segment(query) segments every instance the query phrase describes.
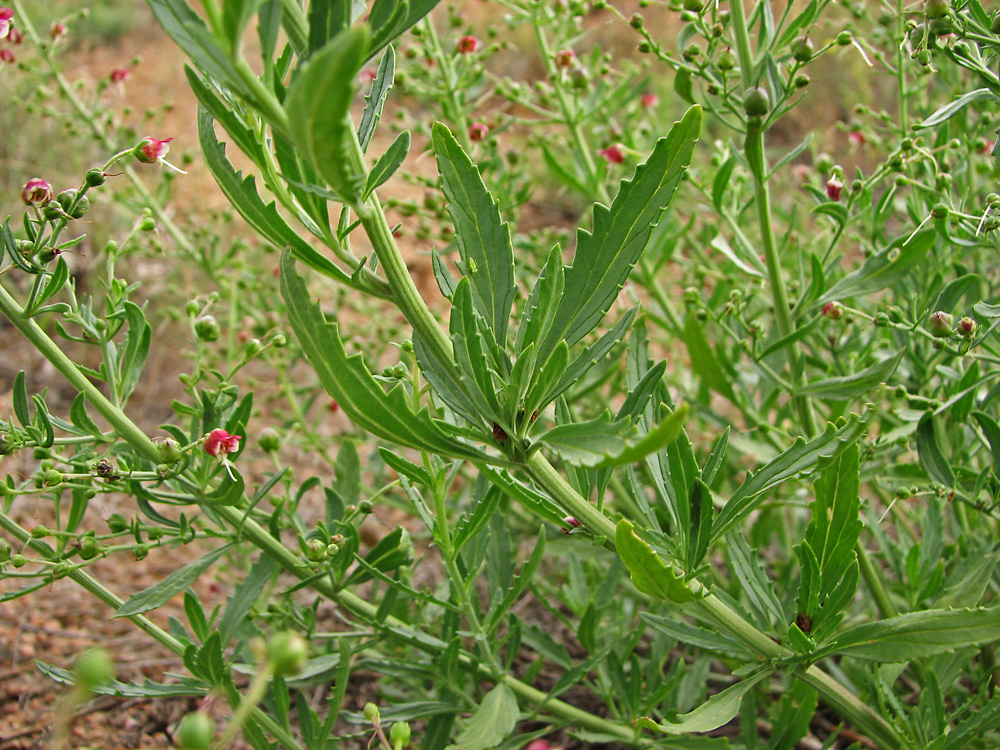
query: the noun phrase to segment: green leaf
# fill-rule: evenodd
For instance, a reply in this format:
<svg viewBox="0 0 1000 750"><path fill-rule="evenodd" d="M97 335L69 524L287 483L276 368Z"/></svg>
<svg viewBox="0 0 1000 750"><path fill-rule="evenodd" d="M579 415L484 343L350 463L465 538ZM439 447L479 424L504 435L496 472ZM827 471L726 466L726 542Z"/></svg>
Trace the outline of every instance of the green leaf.
<svg viewBox="0 0 1000 750"><path fill-rule="evenodd" d="M347 285L353 285L351 279L347 274L298 235L279 214L274 203L264 204L257 191L254 176L243 178L242 173L235 170L227 158L225 145L219 142L216 137L211 114L204 107L199 107L199 136L206 161L219 186L231 204L255 231L278 247L286 247L303 263L325 275Z"/></svg>
<svg viewBox="0 0 1000 750"><path fill-rule="evenodd" d="M476 406L479 415L491 422L502 422L501 409L497 396L493 375L489 367L489 355L496 352L487 352L484 340L480 332L473 300L472 284L466 276L459 281L453 296L449 331L453 346L455 361L463 376L461 384ZM478 420L472 424L481 425L483 420Z"/></svg>
<svg viewBox="0 0 1000 750"><path fill-rule="evenodd" d="M141 308L127 299L123 304L128 325L128 329L119 352L118 400L122 403L126 402L138 383L149 353L151 341L151 328Z"/></svg>
<svg viewBox="0 0 1000 750"><path fill-rule="evenodd" d="M904 277L919 263L936 241L937 233L936 229L926 229L915 234L897 238L887 247L868 258L860 268L846 276L819 298L815 304L821 306L828 302L885 289Z"/></svg>
<svg viewBox="0 0 1000 750"><path fill-rule="evenodd" d="M687 314L683 333L683 337L691 362L692 370L701 377L707 386L732 402L736 399L730 379L720 365L714 352L705 335L703 326L694 314Z"/></svg>
<svg viewBox="0 0 1000 750"><path fill-rule="evenodd" d="M973 411L971 415L975 418L983 432L990 446L993 468L994 473L1000 476L1000 425L995 418L990 415L980 411Z"/></svg>
<svg viewBox="0 0 1000 750"><path fill-rule="evenodd" d="M476 309L486 321L498 342L503 345L506 339L511 307L516 291L513 254L509 227L501 218L498 205L483 181L479 171L446 126L436 122L433 127L434 149L445 195L449 202L448 209L454 221L459 250L463 265L462 272L471 282Z"/></svg>
<svg viewBox="0 0 1000 750"><path fill-rule="evenodd" d="M441 0L410 0L406 3L401 3L397 0L376 0L372 8L369 18L369 22L375 31L368 57L374 57L379 51L422 19L438 4Z"/></svg>
<svg viewBox="0 0 1000 750"><path fill-rule="evenodd" d="M491 482L499 487L508 495L535 514L544 519L548 520L561 528L565 525L563 519L566 513L548 497L512 477L507 470L498 470L486 466L478 468Z"/></svg>
<svg viewBox="0 0 1000 750"><path fill-rule="evenodd" d="M490 485L488 490L481 497L468 517L463 517L456 525L452 541L453 549L456 554L470 540L476 536L487 524L499 506L502 494L499 488L495 485Z"/></svg>
<svg viewBox="0 0 1000 750"><path fill-rule="evenodd" d="M343 31L301 65L289 88L284 104L293 141L336 193L350 203L356 203L360 196L362 175L353 165L352 152L354 136L350 110L354 97L357 78L369 47L370 33L366 25Z"/></svg>
<svg viewBox="0 0 1000 750"><path fill-rule="evenodd" d="M904 356L906 349L902 348L893 356L888 357L880 362L851 375L817 380L795 389L794 393L798 396L807 396L821 399L841 401L850 400L864 396L883 383L889 380Z"/></svg>
<svg viewBox="0 0 1000 750"><path fill-rule="evenodd" d="M303 55L304 59L323 48L338 34L351 26L356 15L353 11L360 3L362 12L365 4L356 0L313 0L309 5L308 17L309 27L309 41L307 54Z"/></svg>
<svg viewBox="0 0 1000 750"><path fill-rule="evenodd" d="M222 642L225 646L235 636L238 629L277 570L278 566L274 559L263 553L243 580L238 583L233 593L228 599L225 609L217 627L220 633Z"/></svg>
<svg viewBox="0 0 1000 750"><path fill-rule="evenodd" d="M188 82L200 103L216 121L220 123L242 153L248 157L258 166L262 166L266 163L263 148L256 134L223 99L203 76L193 68L186 65L185 72ZM201 123L199 116L199 128Z"/></svg>
<svg viewBox="0 0 1000 750"><path fill-rule="evenodd" d="M987 88L981 88L962 95L952 102L940 108L920 123L914 126L914 130L934 127L948 120L970 103L982 100L1000 101L1000 97Z"/></svg>
<svg viewBox="0 0 1000 750"><path fill-rule="evenodd" d="M371 193L390 178L398 169L405 159L409 151L411 140L410 132L406 130L399 135L371 169L368 176L362 200L367 200Z"/></svg>
<svg viewBox="0 0 1000 750"><path fill-rule="evenodd" d="M857 557L855 549L863 524L860 519L860 450L856 443L843 452L819 475L814 484L815 501L810 505L811 520L806 532L806 538L815 554L821 571L821 582L819 600L821 606L832 593ZM803 610L811 617L815 615L815 611Z"/></svg>
<svg viewBox="0 0 1000 750"><path fill-rule="evenodd" d="M635 532L633 524L625 518L618 522L616 533L616 550L629 571L632 580L637 589L641 592L657 598L678 603L690 602L701 598L690 590L684 581L684 575L671 563L667 563L644 541Z"/></svg>
<svg viewBox="0 0 1000 750"><path fill-rule="evenodd" d="M928 412L921 418L916 431L918 457L920 464L932 480L950 488L955 485L955 476L948 461L943 454L937 440L933 414Z"/></svg>
<svg viewBox="0 0 1000 750"><path fill-rule="evenodd" d="M740 587L745 594L758 623L764 630L769 631L776 625L784 621L784 611L776 595L773 581L769 577L764 568L763 561L757 551L751 548L739 530L734 530L726 536L726 548L733 571L740 583Z"/></svg>
<svg viewBox="0 0 1000 750"><path fill-rule="evenodd" d="M102 433L100 429L88 414L86 408L86 399L85 394L81 392L74 399L70 411L70 417L72 424L78 428L85 434L90 435L96 438L103 439Z"/></svg>
<svg viewBox="0 0 1000 750"><path fill-rule="evenodd" d="M230 50L239 50L244 32L250 20L257 13L264 0L225 0L222 5L222 18L223 26L222 31Z"/></svg>
<svg viewBox="0 0 1000 750"><path fill-rule="evenodd" d="M210 492L204 493L203 498L208 505L235 506L242 498L245 491L245 481L240 473L236 471L234 467L230 465L218 486ZM235 479L232 474L236 475Z"/></svg>
<svg viewBox="0 0 1000 750"><path fill-rule="evenodd" d="M810 655L810 660L817 660L835 654L880 662L907 661L1000 639L1000 607L967 609L938 609L913 612L858 626L843 632L832 643Z"/></svg>
<svg viewBox="0 0 1000 750"><path fill-rule="evenodd" d="M373 569L382 572L393 570L412 562L412 544L409 540L409 535L402 526L397 528L382 538L367 554L363 560ZM370 580L373 575L365 568L359 568L347 579L347 585L354 585Z"/></svg>
<svg viewBox="0 0 1000 750"><path fill-rule="evenodd" d="M821 461L834 458L857 441L866 430L867 415L861 416L851 413L840 427L829 423L823 433L808 441L800 436L790 447L745 480L730 499L716 519L713 531L713 542L724 535L763 502L771 490L793 477L816 470Z"/></svg>
<svg viewBox="0 0 1000 750"><path fill-rule="evenodd" d="M16 373L13 384L12 391L12 404L14 413L21 425L25 428L29 427L31 423L29 408L29 401L27 393L25 378L25 372L21 370Z"/></svg>
<svg viewBox="0 0 1000 750"><path fill-rule="evenodd" d="M712 731L730 722L739 712L743 696L757 684L770 675L773 670L764 670L712 696L702 705L690 712L677 717L678 721L659 724L647 717L641 717L634 722L638 727L655 730L671 735L677 735Z"/></svg>
<svg viewBox="0 0 1000 750"><path fill-rule="evenodd" d="M471 718L466 722L455 743L448 746L446 750L485 750L496 747L511 734L516 726L519 716L519 709L516 696L505 682L501 682L487 693Z"/></svg>
<svg viewBox="0 0 1000 750"><path fill-rule="evenodd" d="M358 139L363 151L367 151L371 138L380 119L386 98L394 82L395 62L395 56L394 49L389 45L382 58L368 94L365 97L365 105L358 128Z"/></svg>
<svg viewBox="0 0 1000 750"><path fill-rule="evenodd" d="M800 563L801 573L796 605L800 613L804 613L810 616L818 610L821 580L821 570L815 553L808 541L804 541L794 548Z"/></svg>
<svg viewBox="0 0 1000 750"><path fill-rule="evenodd" d="M387 394L366 368L361 354L348 356L340 336L338 324L328 322L317 304L312 302L304 282L296 273L291 255L286 252L281 260L281 292L287 306L289 321L325 389L356 424L374 434L398 444L457 458L480 461L489 460L486 454L446 435L431 418L425 408L414 414L410 406L410 395L400 383Z"/></svg>
<svg viewBox="0 0 1000 750"><path fill-rule="evenodd" d="M631 440L630 436L636 433L635 428L630 428L628 420L612 420L610 412L606 410L599 418L585 422L559 425L537 439L554 450L564 460L572 464L589 468L603 468L635 463L673 442L679 436L688 412L687 404L683 404L671 414L638 440Z"/></svg>
<svg viewBox="0 0 1000 750"><path fill-rule="evenodd" d="M701 127L701 108L693 107L671 129L667 137L658 140L648 160L637 168L633 180L624 180L610 208L595 203L593 231L578 230L577 243L573 264L566 272L565 287L553 325L539 347L539 360L544 363L559 341L565 340L570 347L588 334L604 317L645 247L656 222L670 202L690 161Z"/></svg>
<svg viewBox="0 0 1000 750"><path fill-rule="evenodd" d="M230 545L225 545L212 551L195 561L175 571L149 588L130 597L114 614L114 618L133 616L155 609L167 603L173 596L184 591L228 549Z"/></svg>

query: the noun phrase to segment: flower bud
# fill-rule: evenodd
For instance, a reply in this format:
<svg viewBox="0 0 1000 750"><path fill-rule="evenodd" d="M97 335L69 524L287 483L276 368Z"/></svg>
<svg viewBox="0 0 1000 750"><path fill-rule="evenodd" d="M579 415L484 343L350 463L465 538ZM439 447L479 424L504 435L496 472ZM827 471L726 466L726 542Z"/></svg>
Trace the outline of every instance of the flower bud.
<svg viewBox="0 0 1000 750"><path fill-rule="evenodd" d="M571 48L558 51L555 55L555 62L558 68L569 68L573 66L576 61L576 54Z"/></svg>
<svg viewBox="0 0 1000 750"><path fill-rule="evenodd" d="M375 723L379 721L380 713L378 706L371 702L367 702L363 708L363 714L366 720Z"/></svg>
<svg viewBox="0 0 1000 750"><path fill-rule="evenodd" d="M21 196L24 203L28 205L44 206L52 200L53 194L52 187L48 182L41 178L31 178L24 186L21 192Z"/></svg>
<svg viewBox="0 0 1000 750"><path fill-rule="evenodd" d="M60 206L66 214L72 218L77 219L82 218L86 213L89 208L90 203L89 198L85 195L80 195L78 190L74 189L68 189L59 193L56 198Z"/></svg>
<svg viewBox="0 0 1000 750"><path fill-rule="evenodd" d="M477 52L481 48L482 44L478 37L467 35L460 38L457 44L457 51L461 54L471 54Z"/></svg>
<svg viewBox="0 0 1000 750"><path fill-rule="evenodd" d="M606 148L598 150L597 154L601 156L610 164L623 164L625 161L625 152L622 144L614 144Z"/></svg>
<svg viewBox="0 0 1000 750"><path fill-rule="evenodd" d="M831 177L826 184L826 192L829 199L833 201L839 201L840 199L841 192L844 186L842 181L836 177Z"/></svg>
<svg viewBox="0 0 1000 750"><path fill-rule="evenodd" d="M28 562L24 555L20 554L13 554L10 561L11 565L15 568L19 568L23 567Z"/></svg>
<svg viewBox="0 0 1000 750"><path fill-rule="evenodd" d="M91 691L95 688L111 680L114 673L114 664L111 657L105 649L96 648L86 651L77 658L74 668L74 673L78 684L81 688Z"/></svg>
<svg viewBox="0 0 1000 750"><path fill-rule="evenodd" d="M837 45L842 46L847 46L853 43L853 36L852 32L846 30L839 33L836 39Z"/></svg>
<svg viewBox="0 0 1000 750"><path fill-rule="evenodd" d="M195 320L194 331L196 335L201 341L210 342L217 340L221 334L221 329L215 317L211 315L205 315Z"/></svg>
<svg viewBox="0 0 1000 750"><path fill-rule="evenodd" d="M371 514L373 511L373 503L368 500L363 500L358 504L359 511L363 514Z"/></svg>
<svg viewBox="0 0 1000 750"><path fill-rule="evenodd" d="M689 11L697 13L703 9L704 5L703 0L683 0L682 5L683 9Z"/></svg>
<svg viewBox="0 0 1000 750"><path fill-rule="evenodd" d="M79 554L82 560L90 560L97 556L101 550L101 546L98 540L93 536L88 535L80 539L79 544Z"/></svg>
<svg viewBox="0 0 1000 750"><path fill-rule="evenodd" d="M119 67L113 69L110 74L109 77L112 83L117 84L122 84L130 77L130 70Z"/></svg>
<svg viewBox="0 0 1000 750"><path fill-rule="evenodd" d="M825 317L832 320L838 320L843 316L844 310L843 305L837 301L831 301L822 308L821 314Z"/></svg>
<svg viewBox="0 0 1000 750"><path fill-rule="evenodd" d="M85 176L85 182L90 187L98 187L104 184L106 180L106 176L102 170L97 168L93 168L88 170Z"/></svg>
<svg viewBox="0 0 1000 750"><path fill-rule="evenodd" d="M306 541L304 546L305 550L304 554L310 562L321 562L326 559L326 545L319 539L311 539Z"/></svg>
<svg viewBox="0 0 1000 750"><path fill-rule="evenodd" d="M308 644L298 633L291 631L280 632L270 640L267 646L267 660L275 675L290 676L300 672L308 660Z"/></svg>
<svg viewBox="0 0 1000 750"><path fill-rule="evenodd" d="M812 59L815 51L814 44L808 36L802 36L793 43L792 50L793 57L796 61L804 63Z"/></svg>
<svg viewBox="0 0 1000 750"><path fill-rule="evenodd" d="M938 202L931 210L931 216L936 219L946 219L950 214L950 210L947 205Z"/></svg>
<svg viewBox="0 0 1000 750"><path fill-rule="evenodd" d="M161 139L163 140L147 137L133 148L133 155L140 163L153 163L162 162L169 150L169 144L173 138Z"/></svg>
<svg viewBox="0 0 1000 750"><path fill-rule="evenodd" d="M158 446L161 462L168 464L173 464L179 461L183 455L177 442L170 437L158 442Z"/></svg>
<svg viewBox="0 0 1000 750"><path fill-rule="evenodd" d="M258 445L264 452L271 453L280 449L281 445L281 438L278 432L272 428L268 427L259 432L257 440Z"/></svg>
<svg viewBox="0 0 1000 750"><path fill-rule="evenodd" d="M931 314L928 321L928 329L933 336L940 338L948 337L952 334L953 318L951 314L942 311L938 311Z"/></svg>
<svg viewBox="0 0 1000 750"><path fill-rule="evenodd" d="M397 721L391 727L389 737L390 742L393 746L393 750L401 750L409 744L411 736L411 730L410 725L406 722Z"/></svg>
<svg viewBox="0 0 1000 750"><path fill-rule="evenodd" d="M730 48L726 48L719 57L716 63L719 69L723 71L729 71L734 69L737 64L737 58Z"/></svg>
<svg viewBox="0 0 1000 750"><path fill-rule="evenodd" d="M950 4L949 0L925 0L924 5L924 14L927 19L940 19L946 17L950 10Z"/></svg>
<svg viewBox="0 0 1000 750"><path fill-rule="evenodd" d="M108 529L113 533L121 533L127 530L129 526L128 520L122 514L114 513L107 520Z"/></svg>
<svg viewBox="0 0 1000 750"><path fill-rule="evenodd" d="M480 122L472 123L468 128L468 136L470 141L479 142L484 141L489 132L488 126Z"/></svg>
<svg viewBox="0 0 1000 750"><path fill-rule="evenodd" d="M746 90L743 97L743 103L744 109L748 117L761 117L767 114L770 109L770 98L767 89L761 86L755 86Z"/></svg>
<svg viewBox="0 0 1000 750"><path fill-rule="evenodd" d="M210 716L204 711L199 710L187 714L180 722L174 734L174 740L180 750L208 750L215 738L215 726Z"/></svg>
<svg viewBox="0 0 1000 750"><path fill-rule="evenodd" d="M956 329L963 338L972 338L975 334L977 330L977 322L968 317L962 317L956 325Z"/></svg>

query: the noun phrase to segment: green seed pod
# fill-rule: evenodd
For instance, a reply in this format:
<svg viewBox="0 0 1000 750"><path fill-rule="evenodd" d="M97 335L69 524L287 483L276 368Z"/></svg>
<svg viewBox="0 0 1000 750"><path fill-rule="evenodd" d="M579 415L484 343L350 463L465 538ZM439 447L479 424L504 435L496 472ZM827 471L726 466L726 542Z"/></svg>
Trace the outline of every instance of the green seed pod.
<svg viewBox="0 0 1000 750"><path fill-rule="evenodd" d="M26 566L27 561L24 555L20 554L14 554L11 558L11 565L15 568L20 568Z"/></svg>
<svg viewBox="0 0 1000 750"><path fill-rule="evenodd" d="M108 527L111 532L117 534L126 531L129 527L129 522L123 515L116 513L110 516L107 520Z"/></svg>
<svg viewBox="0 0 1000 750"><path fill-rule="evenodd" d="M183 455L177 442L171 438L167 438L158 443L158 447L161 461L166 464L173 464L179 461Z"/></svg>
<svg viewBox="0 0 1000 750"><path fill-rule="evenodd" d="M104 184L106 180L106 176L102 170L97 168L92 168L86 173L85 180L86 184L90 187L98 187Z"/></svg>
<svg viewBox="0 0 1000 750"><path fill-rule="evenodd" d="M326 557L326 546L320 539L309 539L305 545L305 557L312 562L322 562Z"/></svg>
<svg viewBox="0 0 1000 750"><path fill-rule="evenodd" d="M378 706L371 702L367 702L363 708L363 716L369 721L375 723L380 719L380 712Z"/></svg>
<svg viewBox="0 0 1000 750"><path fill-rule="evenodd" d="M950 10L950 4L949 0L925 0L924 5L924 14L927 19L940 19L946 17Z"/></svg>
<svg viewBox="0 0 1000 750"><path fill-rule="evenodd" d="M211 315L206 315L197 319L194 324L194 330L197 337L204 342L211 342L217 340L221 334L221 329L215 317Z"/></svg>
<svg viewBox="0 0 1000 750"><path fill-rule="evenodd" d="M746 90L743 97L743 103L744 109L748 117L763 117L770 109L771 104L769 94L766 88L759 86L755 86Z"/></svg>
<svg viewBox="0 0 1000 750"><path fill-rule="evenodd" d="M734 69L737 65L737 58L730 48L726 48L720 55L716 63L718 68L723 71L729 71Z"/></svg>
<svg viewBox="0 0 1000 750"><path fill-rule="evenodd" d="M60 206L66 214L75 219L81 218L85 215L89 208L90 203L89 198L85 195L79 195L79 191L75 189L67 189L58 194L56 198Z"/></svg>
<svg viewBox="0 0 1000 750"><path fill-rule="evenodd" d="M847 46L853 43L853 36L852 32L846 30L839 33L836 39L837 45L842 46Z"/></svg>
<svg viewBox="0 0 1000 750"><path fill-rule="evenodd" d="M942 311L938 311L931 314L928 320L928 329L934 337L943 338L949 337L952 333L953 317L951 314Z"/></svg>
<svg viewBox="0 0 1000 750"><path fill-rule="evenodd" d="M141 231L150 232L156 229L156 224L155 220L151 217L146 217L141 220L139 224L139 228Z"/></svg>
<svg viewBox="0 0 1000 750"><path fill-rule="evenodd" d="M931 209L931 216L936 219L942 219L947 218L950 214L950 210L946 204L938 203Z"/></svg>
<svg viewBox="0 0 1000 750"><path fill-rule="evenodd" d="M80 548L79 553L81 559L88 560L92 559L98 555L101 550L101 546L97 539L93 536L84 536L79 541Z"/></svg>
<svg viewBox="0 0 1000 750"><path fill-rule="evenodd" d="M185 307L185 312L188 317L196 317L201 310L201 304L196 300L193 299L186 302Z"/></svg>
<svg viewBox="0 0 1000 750"><path fill-rule="evenodd" d="M298 633L291 631L285 631L274 636L267 645L267 659L275 675L288 676L296 674L302 670L308 660L308 643Z"/></svg>
<svg viewBox="0 0 1000 750"><path fill-rule="evenodd" d="M200 710L189 713L183 717L174 734L175 743L182 750L208 750L215 738L215 726L213 720L206 712Z"/></svg>
<svg viewBox="0 0 1000 750"><path fill-rule="evenodd" d="M792 46L792 55L795 60L802 63L807 62L814 56L815 50L814 44L809 37L804 36L797 39Z"/></svg>
<svg viewBox="0 0 1000 750"><path fill-rule="evenodd" d="M82 688L89 691L111 680L114 674L114 663L107 650L96 648L85 652L78 657L74 666L74 672L78 685Z"/></svg>

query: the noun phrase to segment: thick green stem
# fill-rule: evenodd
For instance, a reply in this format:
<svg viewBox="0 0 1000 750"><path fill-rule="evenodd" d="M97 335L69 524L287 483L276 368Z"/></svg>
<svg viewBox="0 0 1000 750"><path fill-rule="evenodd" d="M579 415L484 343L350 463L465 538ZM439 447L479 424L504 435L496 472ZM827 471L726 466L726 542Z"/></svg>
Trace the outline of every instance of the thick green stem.
<svg viewBox="0 0 1000 750"><path fill-rule="evenodd" d="M887 618L896 616L898 612L892 603L879 575L875 569L868 553L860 541L855 545L861 575L865 582L866 586L871 594L882 617Z"/></svg>
<svg viewBox="0 0 1000 750"><path fill-rule="evenodd" d="M879 715L869 706L861 701L846 688L817 666L813 665L808 667L798 669L794 673L797 677L817 690L822 697L823 701L875 742L879 750L901 750L907 746L903 739L891 724Z"/></svg>

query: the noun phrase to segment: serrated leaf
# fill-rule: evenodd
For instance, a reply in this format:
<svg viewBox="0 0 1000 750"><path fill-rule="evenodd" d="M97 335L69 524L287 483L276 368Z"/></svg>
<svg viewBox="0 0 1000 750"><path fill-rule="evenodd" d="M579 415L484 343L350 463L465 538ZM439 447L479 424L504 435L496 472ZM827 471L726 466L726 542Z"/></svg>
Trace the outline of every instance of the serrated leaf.
<svg viewBox="0 0 1000 750"><path fill-rule="evenodd" d="M401 166L409 151L411 140L410 132L406 130L399 135L371 169L368 176L362 200L367 200L371 193L388 180Z"/></svg>
<svg viewBox="0 0 1000 750"><path fill-rule="evenodd" d="M398 444L453 457L479 461L489 460L487 455L444 434L431 418L425 408L414 414L410 406L410 395L401 384L386 393L367 369L360 353L348 357L340 336L338 324L328 322L317 304L312 302L304 282L295 272L291 255L285 252L281 262L281 292L287 306L289 321L325 389L356 424L374 434Z"/></svg>
<svg viewBox="0 0 1000 750"><path fill-rule="evenodd" d="M842 401L860 398L891 378L906 352L905 347L896 354L858 372L847 376L834 377L817 380L795 389L794 394L798 396L805 396L828 400Z"/></svg>
<svg viewBox="0 0 1000 750"><path fill-rule="evenodd" d="M559 425L537 439L554 450L564 460L572 464L589 468L604 468L637 462L674 441L679 436L688 412L687 404L683 404L670 415L638 440L629 439L637 431L630 427L628 420L612 420L610 412L606 411L598 418L585 422Z"/></svg>
<svg viewBox="0 0 1000 750"><path fill-rule="evenodd" d="M459 250L464 267L463 272L472 284L473 298L477 310L491 328L497 341L503 344L506 340L509 317L515 291L513 251L508 224L501 219L498 205L483 181L479 171L446 126L436 122L433 127L434 149L445 195L448 200L448 210L454 221Z"/></svg>
<svg viewBox="0 0 1000 750"><path fill-rule="evenodd" d="M819 600L821 605L833 591L856 558L855 547L863 527L860 517L860 450L856 443L843 452L825 469L821 472L814 485L815 501L809 506L812 518L806 532L806 538L815 554L821 573ZM811 616L815 615L815 611L804 610Z"/></svg>
<svg viewBox="0 0 1000 750"><path fill-rule="evenodd" d="M516 726L519 716L519 709L516 696L505 682L501 682L485 695L482 702L469 720L465 724L455 743L448 746L447 750L485 750L496 747L511 734Z"/></svg>
<svg viewBox="0 0 1000 750"><path fill-rule="evenodd" d="M144 591L134 594L114 613L113 618L133 616L155 609L163 605L176 595L184 591L228 549L230 545L225 545L212 551L195 561L177 570Z"/></svg>
<svg viewBox="0 0 1000 750"><path fill-rule="evenodd" d="M658 140L648 160L637 168L633 180L623 180L610 208L597 203L594 208L593 232L579 229L573 264L566 272L565 289L553 325L539 347L539 358L543 363L557 343L563 339L570 347L588 334L604 317L646 245L654 225L670 202L690 161L701 127L701 108L693 107L671 129L667 137Z"/></svg>
<svg viewBox="0 0 1000 750"><path fill-rule="evenodd" d="M350 109L355 94L357 77L369 49L370 31L366 25L343 30L321 50L315 53L300 66L288 90L284 104L293 141L336 193L352 204L359 199L361 174L352 165L351 151L354 127L350 117Z"/></svg>
<svg viewBox="0 0 1000 750"><path fill-rule="evenodd" d="M677 717L679 721L658 723L646 717L641 717L635 721L637 727L656 730L669 735L677 735L712 731L726 724L736 717L739 712L743 696L756 685L771 674L771 670L763 670L755 675L727 688L711 697L699 707L688 713Z"/></svg>
<svg viewBox="0 0 1000 750"><path fill-rule="evenodd" d="M629 572L634 585L641 592L657 598L678 603L690 602L701 598L690 590L683 579L683 574L671 563L666 562L644 541L635 532L633 523L623 518L617 525L615 538L616 550Z"/></svg>
<svg viewBox="0 0 1000 750"><path fill-rule="evenodd" d="M757 551L751 548L739 530L735 530L726 536L726 548L733 571L740 583L740 587L747 597L759 625L767 631L784 620L784 612L775 592L774 583L764 570L763 561Z"/></svg>
<svg viewBox="0 0 1000 750"><path fill-rule="evenodd" d="M867 417L851 414L840 428L829 423L823 433L808 441L800 437L787 449L746 479L732 496L716 519L713 531L713 542L725 534L764 501L768 493L780 484L798 475L814 471L822 460L833 458L854 443L865 432Z"/></svg>
<svg viewBox="0 0 1000 750"><path fill-rule="evenodd" d="M816 660L835 654L880 662L907 661L1000 639L1000 607L968 609L938 609L913 612L858 626L841 633L832 643L809 656Z"/></svg>
<svg viewBox="0 0 1000 750"><path fill-rule="evenodd" d="M401 35L423 18L438 4L441 0L410 0L406 3L400 3L396 0L376 0L373 6L368 20L375 31L368 54L369 58L375 56L382 48ZM396 6L404 6L399 11Z"/></svg>
<svg viewBox="0 0 1000 750"><path fill-rule="evenodd" d="M692 370L701 377L707 386L732 402L736 399L730 379L720 365L714 352L705 335L703 326L694 314L687 314L683 334L684 341L692 364Z"/></svg>
<svg viewBox="0 0 1000 750"><path fill-rule="evenodd" d="M363 151L367 151L371 138L380 119L386 98L394 82L395 66L395 53L393 47L388 46L380 62L369 92L365 97L366 104L361 117L358 129L358 139Z"/></svg>

